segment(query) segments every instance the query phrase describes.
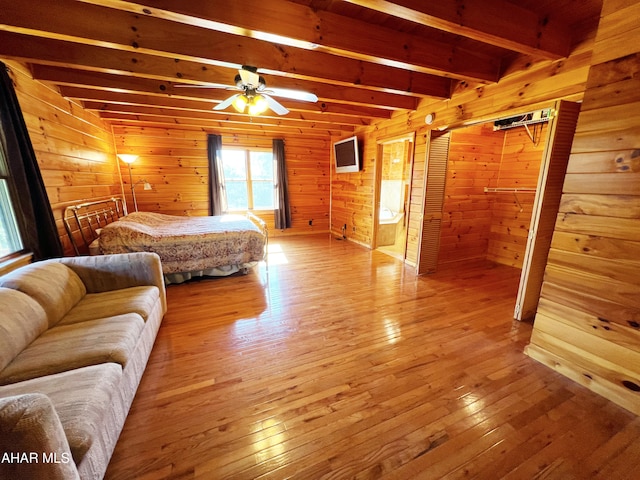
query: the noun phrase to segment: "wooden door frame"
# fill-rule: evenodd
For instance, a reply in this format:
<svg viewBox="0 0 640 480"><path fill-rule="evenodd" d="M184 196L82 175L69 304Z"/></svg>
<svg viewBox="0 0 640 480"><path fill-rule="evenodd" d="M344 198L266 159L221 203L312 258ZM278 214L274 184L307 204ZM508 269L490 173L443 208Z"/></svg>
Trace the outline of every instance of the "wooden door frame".
<svg viewBox="0 0 640 480"><path fill-rule="evenodd" d="M534 201L534 207L538 210L533 212L530 225L530 236L527 243L518 293L515 304L514 318L518 320L531 316L531 308L523 309L522 305L526 295L539 297L543 276L538 270L533 277L529 279L530 269L526 262L531 262L534 255L538 258L534 260L539 263L545 262L550 248L551 236L540 240L536 246L537 251L533 253L533 238L537 235L538 226L541 215L556 217L558 212L561 190L559 195L556 191L550 200L544 195L549 167L550 156L557 155L558 146L554 140L558 120L557 115L568 111L569 122L573 114L577 123L577 114L574 110L579 110L580 105L574 102L559 100L549 105L540 107L533 110L552 108L555 113L547 133L547 140L540 168L536 197ZM421 224L421 235L418 245L418 265L416 269L417 274L421 274L420 263L423 248L424 222L430 219L425 218L424 205L427 193L427 173L433 135L429 131L427 138L427 147L424 185L423 190L423 202ZM503 117L495 117L495 119L485 119L466 123L447 132L464 128L474 125L492 122ZM564 165L564 170L568 161L571 145L562 147L567 150ZM557 170L555 174L563 170L561 165L553 167ZM525 113L533 111L528 109ZM438 252L436 256L436 266L437 260Z"/></svg>
<svg viewBox="0 0 640 480"><path fill-rule="evenodd" d="M579 103L559 100L555 103L553 116L550 121L545 148L541 164L523 264L521 277L514 310L514 319L519 320L532 319L536 312L552 237L560 204L564 180L571 150L572 140L581 106ZM561 133L570 130L573 125L572 133L569 138Z"/></svg>
<svg viewBox="0 0 640 480"><path fill-rule="evenodd" d="M375 168L373 218L372 249L378 249L379 212L380 194L382 175L383 149L385 145L396 143L402 141L408 141L411 145L411 149L408 154L410 158L409 171L409 195L413 184L413 170L415 151L416 132L414 131L407 134L385 137L376 139L376 153ZM402 260L406 262L408 227L404 242L404 251Z"/></svg>

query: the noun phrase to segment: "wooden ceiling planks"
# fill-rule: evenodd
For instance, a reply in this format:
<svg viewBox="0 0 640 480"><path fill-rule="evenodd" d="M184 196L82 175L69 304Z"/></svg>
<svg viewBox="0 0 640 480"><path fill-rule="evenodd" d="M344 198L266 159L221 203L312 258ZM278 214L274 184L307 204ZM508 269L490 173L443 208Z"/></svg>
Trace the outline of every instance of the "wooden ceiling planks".
<svg viewBox="0 0 640 480"><path fill-rule="evenodd" d="M490 85L499 81L507 64L527 69L535 62L567 56L585 29L574 29L600 9L601 0L588 0L570 16L570 0L552 2L464 0L429 3L407 0L387 1L283 0L199 2L183 2L176 0L74 0L17 2L0 0L0 57L18 60L29 65L35 79L54 85L64 96L81 102L110 123L119 125L162 124L172 114L175 123L204 128L227 123L261 133L264 128L349 133L354 127L389 118L394 112L415 110L423 99L448 99L459 85ZM240 65L255 65L266 79L267 87L310 91L320 98L316 104L277 98L292 113L278 118L268 113L264 121L228 110L212 112L211 108L235 92L228 90ZM183 88L187 85L215 88Z"/></svg>

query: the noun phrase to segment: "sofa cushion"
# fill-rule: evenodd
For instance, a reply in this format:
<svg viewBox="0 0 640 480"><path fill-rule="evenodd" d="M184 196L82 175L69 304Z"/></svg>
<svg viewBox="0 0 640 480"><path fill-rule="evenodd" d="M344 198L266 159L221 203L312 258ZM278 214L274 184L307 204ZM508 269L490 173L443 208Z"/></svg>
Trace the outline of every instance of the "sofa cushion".
<svg viewBox="0 0 640 480"><path fill-rule="evenodd" d="M48 326L46 313L36 301L24 293L14 290L0 287L0 333L0 370L4 369L15 357L42 333L46 330Z"/></svg>
<svg viewBox="0 0 640 480"><path fill-rule="evenodd" d="M20 291L28 295L37 301L45 311L47 315L49 327L54 326L86 293L86 288L78 275L72 270L59 262L51 261L42 261L27 265L4 276L0 277L0 286Z"/></svg>
<svg viewBox="0 0 640 480"><path fill-rule="evenodd" d="M78 465L104 427L110 403L117 401L111 397L118 394L122 375L122 369L119 365L112 363L105 363L100 365L91 366L0 387L0 397L14 396L32 393L44 394L51 400L64 431L75 463Z"/></svg>
<svg viewBox="0 0 640 480"><path fill-rule="evenodd" d="M153 310L157 305L159 301L159 291L157 287L153 286L139 286L110 291L99 293L89 293L73 308L68 313L59 323L58 326L90 320L129 313L137 313L146 321Z"/></svg>
<svg viewBox="0 0 640 480"><path fill-rule="evenodd" d="M118 363L124 367L134 351L138 339L144 326L144 320L137 314L125 314L117 316L78 323L53 327L42 334L17 356L0 374L0 385L4 385L86 366L109 362Z"/></svg>
<svg viewBox="0 0 640 480"><path fill-rule="evenodd" d="M18 454L28 456L29 461L0 462L0 479L28 479L71 480L80 478L72 457L65 433L55 408L47 396L40 393L27 392L9 397L0 396L0 424L3 428L0 437L0 452ZM43 461L43 455L55 455L56 461Z"/></svg>

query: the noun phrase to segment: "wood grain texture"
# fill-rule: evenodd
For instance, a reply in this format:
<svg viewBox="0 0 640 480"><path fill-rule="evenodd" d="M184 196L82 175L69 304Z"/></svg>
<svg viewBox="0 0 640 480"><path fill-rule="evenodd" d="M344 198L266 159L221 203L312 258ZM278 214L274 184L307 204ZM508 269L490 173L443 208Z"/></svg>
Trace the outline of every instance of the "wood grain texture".
<svg viewBox="0 0 640 480"><path fill-rule="evenodd" d="M146 179L152 186L152 190L143 190L139 184L135 191L140 210L175 215L209 215L208 187L207 133L197 129L150 127L129 127L113 126L117 153L130 153L140 156L132 165L133 183ZM284 140L293 228L282 231L275 230L273 211L254 212L268 224L272 235L310 233L329 231L329 164L327 160L330 146L328 139L298 135L280 135ZM266 149L272 149L272 135L257 136L237 130L222 132L223 147L234 147ZM127 198L132 202L127 167L123 165L123 178Z"/></svg>
<svg viewBox="0 0 640 480"><path fill-rule="evenodd" d="M640 150L640 122L636 114L640 93L637 71L640 37L637 27L624 32L624 41L619 32L637 12L639 4L621 5L615 0L604 2L603 11L607 12L601 20L583 106L580 114L562 198L541 296L541 308L536 317L531 343L527 350L531 356L634 412L640 415L640 401L637 393L640 388L640 373L637 368L640 339L637 334L640 315L640 286L638 282L640 234L640 195L637 158ZM609 77L616 86L615 106L608 104L603 94L608 88L603 79Z"/></svg>
<svg viewBox="0 0 640 480"><path fill-rule="evenodd" d="M640 465L638 450L640 423L636 416L522 354L531 332L531 324L511 320L520 270L487 262L468 263L462 268L443 268L428 277L415 277L409 267L388 255L325 235L285 236L271 242L268 271L263 264L247 275L199 281L168 287L168 310L124 428L107 471L106 479L201 479L464 478L630 478ZM630 340L634 335L601 331Z"/></svg>
<svg viewBox="0 0 640 480"><path fill-rule="evenodd" d="M94 114L83 109L79 104L64 98L57 92L41 83L33 80L30 73L25 66L17 62L6 61L9 70L46 189L65 254L72 254L73 250L63 224L63 212L67 205L106 198L122 194L120 176L110 127Z"/></svg>
<svg viewBox="0 0 640 480"><path fill-rule="evenodd" d="M413 177L409 216L406 260L409 265L417 265L419 245L422 228L422 206L424 202L424 173L427 148L426 143L427 133L429 129L455 128L484 120L488 121L549 107L556 99L581 100L584 94L594 41L594 36L589 36L571 52L569 57L560 61L543 61L525 65L515 65L507 70L499 83L487 85L460 84L453 92L450 100L442 101L424 99L415 111L395 113L391 119L374 120L370 126L357 127L356 131L363 143L367 162L375 155L375 144L381 139L415 133L415 142L413 165ZM351 231L352 217L357 219L357 230L364 234L350 234L356 242L371 246L370 239L366 233L373 229L370 205L373 201L374 175L331 175L332 198L332 218L331 231L338 236L343 224L348 224L347 231ZM538 176L532 174L527 176L523 167L518 172L519 181L532 181L534 186ZM435 123L425 126L424 119L428 113L435 113ZM496 232L494 255L500 254L500 232ZM518 254L507 248L510 263L514 263L513 257ZM523 166L528 161L523 157ZM518 155L518 151L511 151L514 155ZM504 207L515 207L515 203Z"/></svg>

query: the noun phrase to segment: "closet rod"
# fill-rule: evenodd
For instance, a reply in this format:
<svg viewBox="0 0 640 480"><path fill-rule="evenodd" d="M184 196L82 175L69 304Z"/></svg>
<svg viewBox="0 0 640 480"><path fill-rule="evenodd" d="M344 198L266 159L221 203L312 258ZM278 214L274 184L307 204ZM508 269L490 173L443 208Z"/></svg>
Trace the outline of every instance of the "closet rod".
<svg viewBox="0 0 640 480"><path fill-rule="evenodd" d="M503 192L514 193L536 193L537 189L533 188L501 187L502 188L492 187L484 187L484 193L499 193Z"/></svg>
<svg viewBox="0 0 640 480"><path fill-rule="evenodd" d="M504 187L500 188L496 187L492 188L488 187L485 187L484 190L485 193L500 193L504 192L509 193L513 193L515 201L517 204L521 213L524 209L518 198L517 193L536 193L537 189L529 188L512 188Z"/></svg>

